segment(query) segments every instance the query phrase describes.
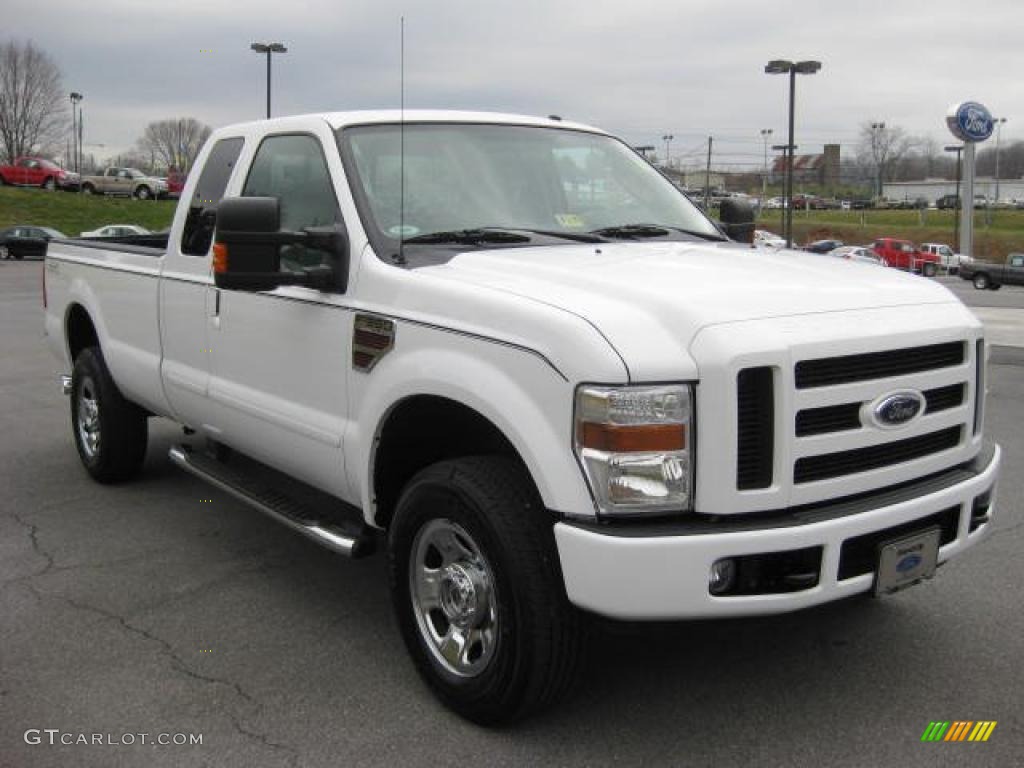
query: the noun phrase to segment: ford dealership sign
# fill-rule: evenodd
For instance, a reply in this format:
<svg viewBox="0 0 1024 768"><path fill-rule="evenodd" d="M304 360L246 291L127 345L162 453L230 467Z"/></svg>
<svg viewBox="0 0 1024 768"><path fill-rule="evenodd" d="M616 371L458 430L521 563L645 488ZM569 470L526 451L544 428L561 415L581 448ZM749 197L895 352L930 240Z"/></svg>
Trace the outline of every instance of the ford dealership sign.
<svg viewBox="0 0 1024 768"><path fill-rule="evenodd" d="M994 129L994 121L990 112L984 105L971 101L956 103L951 107L946 116L947 125L954 136L963 141L969 143L986 141L992 134Z"/></svg>

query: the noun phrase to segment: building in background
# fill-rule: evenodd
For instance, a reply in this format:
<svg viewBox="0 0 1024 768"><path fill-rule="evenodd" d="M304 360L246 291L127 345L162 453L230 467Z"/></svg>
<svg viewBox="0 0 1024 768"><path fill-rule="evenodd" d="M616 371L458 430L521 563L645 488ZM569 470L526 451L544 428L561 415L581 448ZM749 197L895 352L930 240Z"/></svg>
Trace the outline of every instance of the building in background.
<svg viewBox="0 0 1024 768"><path fill-rule="evenodd" d="M956 180L934 179L926 179L917 181L887 182L883 183L883 197L895 201L913 201L924 197L931 205L942 196L956 194ZM1004 203L1016 200L1024 200L1024 179L1013 180L1000 178L1000 200ZM974 191L975 195L982 195L989 201L995 201L995 179L991 177L976 177Z"/></svg>

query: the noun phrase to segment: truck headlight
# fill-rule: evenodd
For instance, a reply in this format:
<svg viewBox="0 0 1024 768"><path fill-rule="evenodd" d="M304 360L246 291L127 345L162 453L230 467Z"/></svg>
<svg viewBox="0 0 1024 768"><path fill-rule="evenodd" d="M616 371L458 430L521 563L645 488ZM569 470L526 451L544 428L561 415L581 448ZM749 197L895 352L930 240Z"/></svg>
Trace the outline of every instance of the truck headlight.
<svg viewBox="0 0 1024 768"><path fill-rule="evenodd" d="M650 386L580 386L576 391L574 426L574 446L600 513L608 515L636 515L685 511L692 507L693 483L692 386L684 384Z"/></svg>

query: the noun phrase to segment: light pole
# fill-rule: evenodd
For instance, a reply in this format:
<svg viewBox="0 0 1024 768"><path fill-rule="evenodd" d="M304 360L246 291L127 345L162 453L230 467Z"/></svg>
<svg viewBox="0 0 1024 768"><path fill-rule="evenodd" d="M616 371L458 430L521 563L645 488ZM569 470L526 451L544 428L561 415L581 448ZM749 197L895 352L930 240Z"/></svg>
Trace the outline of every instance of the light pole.
<svg viewBox="0 0 1024 768"><path fill-rule="evenodd" d="M961 204L960 197L961 167L961 157L964 147L963 145L944 146L944 150L948 152L955 152L957 156L956 165L956 189L954 209L954 248L958 248L959 238L959 225Z"/></svg>
<svg viewBox="0 0 1024 768"><path fill-rule="evenodd" d="M787 244L787 248L792 247L792 203L793 189L794 139L795 95L796 74L813 75L821 69L821 62L810 60L795 62L784 60L772 60L763 68L766 74L785 74L789 75L788 157L786 181L785 236Z"/></svg>
<svg viewBox="0 0 1024 768"><path fill-rule="evenodd" d="M250 45L252 50L258 53L262 53L266 55L267 78L266 105L266 116L269 120L271 116L271 58L273 53L286 53L287 49L284 45L278 42L270 43L261 43L255 42Z"/></svg>
<svg viewBox="0 0 1024 768"><path fill-rule="evenodd" d="M671 142L674 138L674 135L670 134L662 135L662 139L665 143L665 162L664 164L666 168L670 168L670 146Z"/></svg>
<svg viewBox="0 0 1024 768"><path fill-rule="evenodd" d="M72 113L72 132L73 160L69 157L69 163L75 172L79 174L79 156L76 112L78 103L83 97L81 93L75 92L71 92L70 97Z"/></svg>
<svg viewBox="0 0 1024 768"><path fill-rule="evenodd" d="M993 119L996 128L995 165L995 202L998 206L1000 199L1000 143L1001 127L1007 121L1007 117Z"/></svg>
<svg viewBox="0 0 1024 768"><path fill-rule="evenodd" d="M771 128L760 130L764 145L764 166L762 184L762 192L761 207L763 207L767 192L768 158L768 143L773 131Z"/></svg>
<svg viewBox="0 0 1024 768"><path fill-rule="evenodd" d="M882 140L881 135L886 126L884 122L874 122L870 123L871 131L872 152L878 166L878 177L877 196L882 198L883 194L884 164L884 157L882 156L880 143Z"/></svg>

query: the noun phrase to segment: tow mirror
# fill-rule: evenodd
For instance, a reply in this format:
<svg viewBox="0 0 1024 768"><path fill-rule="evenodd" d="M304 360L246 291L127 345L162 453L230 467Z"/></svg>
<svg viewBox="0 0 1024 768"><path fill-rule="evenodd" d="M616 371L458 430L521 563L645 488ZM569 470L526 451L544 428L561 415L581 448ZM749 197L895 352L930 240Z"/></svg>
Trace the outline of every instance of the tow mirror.
<svg viewBox="0 0 1024 768"><path fill-rule="evenodd" d="M280 225L280 200L275 197L240 197L223 199L217 207L213 265L215 283L219 288L249 291L265 291L284 285L299 285L342 292L346 291L349 260L349 242L343 225L307 228L301 231L281 230ZM302 246L331 254L331 264L305 267L295 271L281 269L281 251L285 246Z"/></svg>
<svg viewBox="0 0 1024 768"><path fill-rule="evenodd" d="M720 207L720 220L725 234L731 239L739 242L752 243L755 229L755 219L753 206L749 202L733 198L727 198L722 200Z"/></svg>

